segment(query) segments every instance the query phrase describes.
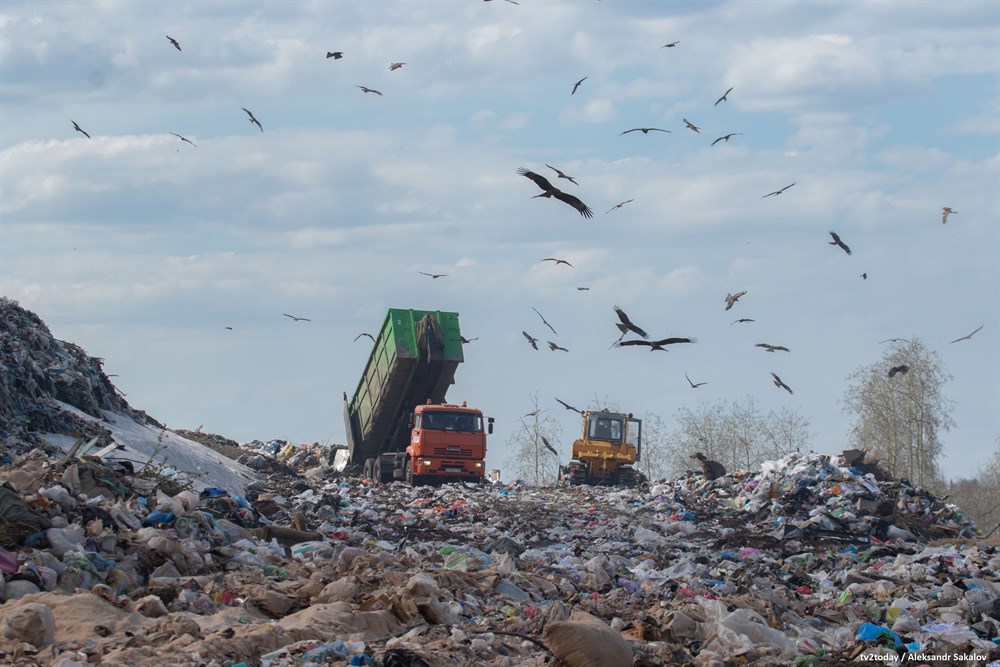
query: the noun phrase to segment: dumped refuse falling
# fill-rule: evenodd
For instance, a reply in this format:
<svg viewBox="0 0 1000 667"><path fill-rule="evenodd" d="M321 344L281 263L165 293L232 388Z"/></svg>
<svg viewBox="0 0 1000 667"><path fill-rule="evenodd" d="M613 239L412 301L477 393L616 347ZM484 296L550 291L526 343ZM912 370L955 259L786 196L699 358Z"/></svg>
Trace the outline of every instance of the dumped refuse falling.
<svg viewBox="0 0 1000 667"><path fill-rule="evenodd" d="M890 479L856 453L840 458L804 452L708 480L700 469L672 479L626 487L445 484L415 487L402 482L379 484L350 472L345 447L265 439L241 444L198 431L171 432L130 407L107 386L97 362L51 338L41 321L6 301L3 307L3 463L0 476L0 664L137 666L165 664L208 667L338 665L419 666L814 665L906 661L916 664L989 664L1000 659L1000 554L997 541L980 540L959 508L901 480ZM149 436L162 449L143 460L135 442ZM46 383L46 370L59 360L63 381ZM192 460L208 473L194 477L183 474Z"/></svg>

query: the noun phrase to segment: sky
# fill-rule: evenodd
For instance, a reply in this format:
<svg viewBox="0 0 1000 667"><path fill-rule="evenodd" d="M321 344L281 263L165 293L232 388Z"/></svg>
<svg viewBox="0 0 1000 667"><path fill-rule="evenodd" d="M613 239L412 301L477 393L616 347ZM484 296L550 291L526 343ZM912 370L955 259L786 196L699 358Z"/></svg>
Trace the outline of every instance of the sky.
<svg viewBox="0 0 1000 667"><path fill-rule="evenodd" d="M608 404L675 425L677 409L753 398L764 412L788 407L809 421L812 450L833 454L846 448L854 417L842 407L849 374L882 358L888 337L918 338L940 357L956 427L943 434L945 477L973 476L997 448L1000 426L1000 7L996 2L631 2L595 1L271 2L6 2L0 8L0 292L42 317L54 335L99 357L130 404L174 428L198 428L240 441L345 442L342 394L354 392L372 345L360 332L377 333L389 307L457 312L468 344L448 400L477 406L497 421L486 464L503 469L522 416L537 405L560 424L564 454L580 430L579 417L554 402L556 397L580 408ZM613 347L617 304L653 338L696 337L664 352ZM539 173L592 208L592 220L541 191L519 168ZM795 390L791 395L772 385L772 371ZM787 346L792 352L766 353L759 342ZM521 331L543 340L541 351L531 349ZM828 243L833 229L853 254ZM725 295L748 292L727 312ZM622 132L652 126L669 132ZM550 164L578 181L559 179ZM949 343L983 325L971 339ZM550 339L570 352L548 350Z"/></svg>

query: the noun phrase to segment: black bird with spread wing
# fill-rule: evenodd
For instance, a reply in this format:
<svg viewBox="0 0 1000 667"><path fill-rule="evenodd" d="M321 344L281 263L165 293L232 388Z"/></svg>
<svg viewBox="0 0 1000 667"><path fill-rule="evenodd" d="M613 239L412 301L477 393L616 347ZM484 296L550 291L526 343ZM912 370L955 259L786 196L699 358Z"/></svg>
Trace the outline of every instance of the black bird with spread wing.
<svg viewBox="0 0 1000 667"><path fill-rule="evenodd" d="M569 176L563 172L556 168L546 163L546 166L556 172L559 178L566 179L575 184L579 185L575 179L575 177Z"/></svg>
<svg viewBox="0 0 1000 667"><path fill-rule="evenodd" d="M193 143L193 142L179 134L172 132L168 133L170 134L177 137L182 141L186 142L197 148L197 145Z"/></svg>
<svg viewBox="0 0 1000 667"><path fill-rule="evenodd" d="M543 190L542 194L535 196L547 198L554 197L576 209L581 215L587 218L592 218L593 214L592 210L576 197L563 192L554 186L544 177L524 168L518 168L517 173L530 179Z"/></svg>
<svg viewBox="0 0 1000 667"><path fill-rule="evenodd" d="M897 374L906 374L909 370L909 366L904 364L898 366L892 367L888 372L888 377L893 378Z"/></svg>
<svg viewBox="0 0 1000 667"><path fill-rule="evenodd" d="M574 411L580 414L583 414L583 411L570 405L559 399L557 398L554 399L568 410Z"/></svg>
<svg viewBox="0 0 1000 667"><path fill-rule="evenodd" d="M682 119L688 129L700 134L700 128L696 126L685 118L686 119Z"/></svg>
<svg viewBox="0 0 1000 667"><path fill-rule="evenodd" d="M774 352L778 350L789 352L791 351L786 347L778 345L773 345L766 343L759 343L754 346L760 347L765 349L769 352Z"/></svg>
<svg viewBox="0 0 1000 667"><path fill-rule="evenodd" d="M737 323L748 323L755 322L755 320L754 319L746 318L741 318L732 322L730 326Z"/></svg>
<svg viewBox="0 0 1000 667"><path fill-rule="evenodd" d="M648 334L642 329L633 323L631 321L627 314L618 306L614 306L613 309L621 322L614 324L622 334L620 340L630 331L640 336L644 339L648 339Z"/></svg>
<svg viewBox="0 0 1000 667"><path fill-rule="evenodd" d="M568 352L570 351L566 348L562 347L555 343L551 341L546 341L549 347L550 351L554 351L558 350Z"/></svg>
<svg viewBox="0 0 1000 667"><path fill-rule="evenodd" d="M540 436L544 446L552 453L559 458L559 453L549 442L544 436Z"/></svg>
<svg viewBox="0 0 1000 667"><path fill-rule="evenodd" d="M846 254L851 255L851 249L842 241L837 233L831 231L829 232L834 241L827 242L828 244L837 246L846 252Z"/></svg>
<svg viewBox="0 0 1000 667"><path fill-rule="evenodd" d="M179 43L176 39L171 37L172 36L167 35L166 37L171 44L179 51L182 51L181 47Z"/></svg>
<svg viewBox="0 0 1000 667"><path fill-rule="evenodd" d="M792 389L785 384L778 375L777 376L774 372L770 372L773 377L773 382L776 387L785 389L789 394L793 394Z"/></svg>
<svg viewBox="0 0 1000 667"><path fill-rule="evenodd" d="M609 209L606 213L607 214L608 214L614 210L621 208L626 204L634 201L634 199L628 199L630 200L623 201L615 205Z"/></svg>
<svg viewBox="0 0 1000 667"><path fill-rule="evenodd" d="M461 342L464 344L468 344L479 339L478 337L471 338L467 338L461 335L460 336Z"/></svg>
<svg viewBox="0 0 1000 667"><path fill-rule="evenodd" d="M643 127L641 128L635 128L631 129L621 132L619 136L621 136L633 132L637 131L641 131L645 135L652 131L657 131L661 132L670 133L670 131L664 129L652 127Z"/></svg>
<svg viewBox="0 0 1000 667"><path fill-rule="evenodd" d="M786 190L790 188L795 185L794 181L793 183L786 186L780 189L767 194L761 198L766 198L772 196L776 196L782 194Z"/></svg>
<svg viewBox="0 0 1000 667"><path fill-rule="evenodd" d="M373 93L382 96L383 94L379 91L378 90L369 88L365 86L358 85L357 87L360 89L365 93Z"/></svg>
<svg viewBox="0 0 1000 667"><path fill-rule="evenodd" d="M707 384L707 382L703 382L695 383L690 379L686 373L685 372L685 377L689 383L692 389L693 388L697 388L703 385Z"/></svg>
<svg viewBox="0 0 1000 667"><path fill-rule="evenodd" d="M555 330L545 319L542 315L536 308L532 307L532 308L539 316L544 324L556 335L559 335Z"/></svg>
<svg viewBox="0 0 1000 667"><path fill-rule="evenodd" d="M418 271L419 274L427 276L433 279L437 279L442 277L446 277L449 275L447 274L440 274L428 273L420 271Z"/></svg>
<svg viewBox="0 0 1000 667"><path fill-rule="evenodd" d="M682 343L695 343L698 341L694 338L688 338L672 337L655 341L637 340L622 341L616 342L614 346L618 347L627 346L649 346L651 351L667 351L666 345Z"/></svg>
<svg viewBox="0 0 1000 667"><path fill-rule="evenodd" d="M984 325L981 325L973 331L967 335L956 339L950 342L955 343L964 340L969 340L975 334L982 329L983 329Z"/></svg>
<svg viewBox="0 0 1000 667"><path fill-rule="evenodd" d="M264 132L261 124L251 111L245 108L241 108L249 115L249 123L257 125L261 132Z"/></svg>
<svg viewBox="0 0 1000 667"><path fill-rule="evenodd" d="M579 87L588 77L585 76L574 84L571 93L571 95L575 94L575 93Z"/></svg>
<svg viewBox="0 0 1000 667"><path fill-rule="evenodd" d="M328 59L332 58L337 59L342 59L344 56L343 52L338 51L336 52L330 52L328 51L326 55L327 60Z"/></svg>
<svg viewBox="0 0 1000 667"><path fill-rule="evenodd" d="M557 263L555 265L564 264L572 268L574 267L569 261L557 258L544 258L541 262L551 261Z"/></svg>
<svg viewBox="0 0 1000 667"><path fill-rule="evenodd" d="M728 101L728 95L733 89L731 86L721 97L717 99L713 106L717 105L723 101Z"/></svg>
<svg viewBox="0 0 1000 667"><path fill-rule="evenodd" d="M374 337L371 334L366 332L361 332L354 340L355 343L358 340L363 337L367 337L372 340L373 344L375 341Z"/></svg>
<svg viewBox="0 0 1000 667"><path fill-rule="evenodd" d="M295 321L308 321L306 322L312 321L308 318L295 316L290 314L284 313L283 314L283 315Z"/></svg>
<svg viewBox="0 0 1000 667"><path fill-rule="evenodd" d="M535 350L539 350L537 345L538 339L533 337L525 331L521 331L524 336Z"/></svg>
<svg viewBox="0 0 1000 667"><path fill-rule="evenodd" d="M727 143L732 136L741 136L743 133L733 132L735 133L730 133L722 136L714 140L711 145L713 146L719 142L724 141Z"/></svg>
<svg viewBox="0 0 1000 667"><path fill-rule="evenodd" d="M74 126L75 130L83 134L89 139L91 138L91 135L82 129L75 121L71 120L71 122Z"/></svg>
<svg viewBox="0 0 1000 667"><path fill-rule="evenodd" d="M725 311L731 309L736 302L743 296L748 293L746 290L733 294L727 293L727 296L725 298L726 306Z"/></svg>

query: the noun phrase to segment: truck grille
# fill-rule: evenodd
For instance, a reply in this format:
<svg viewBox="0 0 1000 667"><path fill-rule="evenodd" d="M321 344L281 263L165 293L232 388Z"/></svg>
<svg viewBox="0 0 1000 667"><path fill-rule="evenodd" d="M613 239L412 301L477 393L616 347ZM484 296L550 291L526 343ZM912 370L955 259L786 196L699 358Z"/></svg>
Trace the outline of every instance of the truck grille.
<svg viewBox="0 0 1000 667"><path fill-rule="evenodd" d="M472 448L444 447L436 447L433 451L434 455L437 456L451 458L472 458Z"/></svg>

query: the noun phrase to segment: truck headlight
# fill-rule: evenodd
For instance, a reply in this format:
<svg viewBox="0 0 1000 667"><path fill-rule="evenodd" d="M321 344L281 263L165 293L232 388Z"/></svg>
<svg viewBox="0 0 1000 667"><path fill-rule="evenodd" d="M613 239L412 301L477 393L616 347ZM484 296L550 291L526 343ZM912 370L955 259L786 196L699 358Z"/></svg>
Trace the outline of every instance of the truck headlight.
<svg viewBox="0 0 1000 667"><path fill-rule="evenodd" d="M476 461L478 462L475 462L475 467L480 468L482 468L484 463Z"/></svg>
<svg viewBox="0 0 1000 667"><path fill-rule="evenodd" d="M430 460L422 460L418 463L422 466L428 466L432 465L432 461Z"/></svg>

